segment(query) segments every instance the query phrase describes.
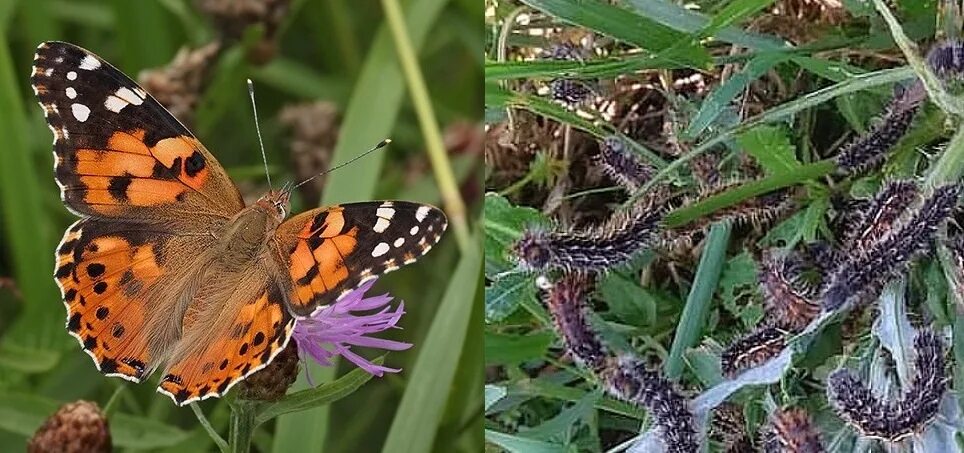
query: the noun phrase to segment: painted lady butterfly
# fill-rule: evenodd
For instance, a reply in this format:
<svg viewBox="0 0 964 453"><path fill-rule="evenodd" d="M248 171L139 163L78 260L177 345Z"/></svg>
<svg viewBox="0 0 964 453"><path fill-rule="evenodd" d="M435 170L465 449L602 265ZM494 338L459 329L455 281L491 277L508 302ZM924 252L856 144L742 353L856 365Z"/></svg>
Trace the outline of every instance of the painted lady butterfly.
<svg viewBox="0 0 964 453"><path fill-rule="evenodd" d="M416 260L438 242L447 224L443 212L431 206L403 201L379 201L345 204L310 210L286 220L290 188L270 192L252 205L245 206L240 193L213 155L168 111L121 71L84 49L63 42L45 42L37 49L31 81L54 137L55 177L67 208L82 218L68 228L57 250L55 275L68 313L67 328L104 374L139 382L159 368L163 371L158 391L170 396L178 405L223 394L242 379L267 365L286 345L296 322L366 281Z"/></svg>

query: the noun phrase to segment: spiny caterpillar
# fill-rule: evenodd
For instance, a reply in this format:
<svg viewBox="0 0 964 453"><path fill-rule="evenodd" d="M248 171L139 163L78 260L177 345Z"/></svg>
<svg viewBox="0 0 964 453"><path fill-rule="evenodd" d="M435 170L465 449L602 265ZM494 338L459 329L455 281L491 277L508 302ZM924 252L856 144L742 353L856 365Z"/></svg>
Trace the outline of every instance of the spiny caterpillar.
<svg viewBox="0 0 964 453"><path fill-rule="evenodd" d="M952 212L957 202L960 191L959 185L947 185L935 189L932 195L924 199L922 205L906 219L900 222L901 226L870 246L866 250L846 251L847 259L830 276L828 285L821 298L821 303L826 311L834 310L851 301L860 302L875 298L889 280L905 271L911 260L927 251L937 230L943 222Z"/></svg>
<svg viewBox="0 0 964 453"><path fill-rule="evenodd" d="M628 149L622 139L611 135L602 141L599 146L598 163L606 174L631 194L637 192L653 175L653 168L641 161L637 155Z"/></svg>
<svg viewBox="0 0 964 453"><path fill-rule="evenodd" d="M793 207L793 189L779 189L754 197L748 198L730 206L715 211L701 218L697 225L707 225L728 219L737 225L749 224L758 227L769 223L790 211ZM697 199L685 204L691 204L721 193L738 186L746 184L747 181L735 181L704 191Z"/></svg>
<svg viewBox="0 0 964 453"><path fill-rule="evenodd" d="M943 343L936 333L929 329L921 329L914 340L915 357L913 382L895 403L883 400L872 392L860 379L847 369L839 369L829 376L827 384L827 396L836 413L849 424L855 427L863 436L891 441L897 441L920 432L936 416L947 385L946 362Z"/></svg>
<svg viewBox="0 0 964 453"><path fill-rule="evenodd" d="M887 152L906 134L923 100L920 94L920 88L912 87L910 88L895 88L895 95L886 107L884 116L868 132L849 143L840 151L836 158L839 171L843 174L861 174L879 167L885 160Z"/></svg>
<svg viewBox="0 0 964 453"><path fill-rule="evenodd" d="M599 370L604 364L607 352L604 346L590 325L588 318L589 307L587 303L591 287L589 279L582 275L574 274L566 274L557 281L548 292L545 301L557 331L562 338L568 350L575 360L591 370Z"/></svg>
<svg viewBox="0 0 964 453"><path fill-rule="evenodd" d="M604 224L582 231L549 231L535 228L526 230L513 246L513 251L522 266L531 269L562 269L567 271L598 272L629 262L641 251L652 244L664 211L637 205L625 211L616 212Z"/></svg>
<svg viewBox="0 0 964 453"><path fill-rule="evenodd" d="M568 106L579 104L591 96L593 92L586 83L580 80L561 78L554 78L549 83L549 87L550 97L555 101ZM561 43L553 46L544 53L545 58L554 60L573 61L582 61L584 52L580 47L570 43Z"/></svg>
<svg viewBox="0 0 964 453"><path fill-rule="evenodd" d="M763 438L762 444L764 453L821 453L825 451L821 441L820 434L807 412L801 408L779 409L771 416L768 425L762 430Z"/></svg>
<svg viewBox="0 0 964 453"><path fill-rule="evenodd" d="M685 397L677 391L673 384L657 371L650 370L638 359L631 357L612 358L607 359L608 365L597 373L609 394L621 399L645 407L653 416L667 451L673 453L698 452L699 443L693 417Z"/></svg>
<svg viewBox="0 0 964 453"><path fill-rule="evenodd" d="M952 78L959 78L964 72L964 43L952 40L943 42L936 45L929 51L926 60L931 69L941 78L945 80Z"/></svg>
<svg viewBox="0 0 964 453"><path fill-rule="evenodd" d="M687 400L657 371L648 370L639 360L628 356L616 357L610 356L587 320L588 308L587 302L590 284L585 276L570 275L565 275L550 287L546 301L554 322L570 354L592 371L608 393L620 399L645 407L653 416L663 442L669 452L680 453L697 452L699 444L692 414L689 410Z"/></svg>
<svg viewBox="0 0 964 453"><path fill-rule="evenodd" d="M742 371L757 366L778 355L785 348L786 333L775 327L765 326L755 330L730 344L721 354L721 367L725 376L732 378Z"/></svg>
<svg viewBox="0 0 964 453"><path fill-rule="evenodd" d="M710 437L716 440L721 444L722 452L727 453L741 453L753 451L753 440L747 433L745 427L744 415L742 406L731 402L724 402L715 408L713 412L713 416L710 428Z"/></svg>
<svg viewBox="0 0 964 453"><path fill-rule="evenodd" d="M814 291L805 283L801 281L805 259L801 256L779 256L774 251L764 253L759 274L759 284L764 297L767 310L767 317L780 327L792 332L800 331L810 323L820 312L820 306L814 300Z"/></svg>
<svg viewBox="0 0 964 453"><path fill-rule="evenodd" d="M919 193L917 185L913 182L904 180L888 182L871 201L853 214L853 225L848 230L841 242L841 249L859 253L866 250L873 244L892 231L895 223L900 217L916 200Z"/></svg>

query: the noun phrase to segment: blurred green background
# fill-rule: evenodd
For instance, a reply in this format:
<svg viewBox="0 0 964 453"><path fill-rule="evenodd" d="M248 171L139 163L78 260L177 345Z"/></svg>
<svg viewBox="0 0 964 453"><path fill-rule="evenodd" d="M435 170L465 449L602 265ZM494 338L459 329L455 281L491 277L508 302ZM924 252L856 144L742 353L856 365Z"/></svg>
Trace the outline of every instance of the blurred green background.
<svg viewBox="0 0 964 453"><path fill-rule="evenodd" d="M168 398L155 392L157 376L140 385L102 376L64 328L64 309L52 277L54 249L64 230L75 218L62 207L52 175L51 136L28 83L35 46L46 40L66 40L93 51L136 79L166 104L171 99L179 116L220 161L250 201L267 190L244 79L254 80L264 141L275 186L345 161L389 136L394 144L330 175L294 196L294 213L321 204L381 198L405 199L445 206L450 215L464 199L467 223L458 242L452 227L440 245L421 261L381 279L371 294L388 292L407 303L401 329L381 336L416 344L410 350L386 355L386 365L404 368L402 373L375 379L332 405L284 415L259 427L254 434L255 451L475 451L481 448L482 322L478 243L467 234L478 217L482 137L482 4L469 0L407 0L400 5L405 27L391 32L386 13L396 0L259 0L152 0L134 1L0 0L0 225L0 451L21 451L27 438L58 405L81 398L108 405L115 450L214 451L215 447L189 408L176 408ZM414 49L428 93L420 99L399 64L398 35ZM218 432L226 436L230 410L225 400L207 400L200 405ZM315 383L328 381L354 368L343 360L336 369L312 368ZM444 204L437 174L454 176ZM433 147L448 159L430 159L427 150ZM361 352L371 359L380 352Z"/></svg>

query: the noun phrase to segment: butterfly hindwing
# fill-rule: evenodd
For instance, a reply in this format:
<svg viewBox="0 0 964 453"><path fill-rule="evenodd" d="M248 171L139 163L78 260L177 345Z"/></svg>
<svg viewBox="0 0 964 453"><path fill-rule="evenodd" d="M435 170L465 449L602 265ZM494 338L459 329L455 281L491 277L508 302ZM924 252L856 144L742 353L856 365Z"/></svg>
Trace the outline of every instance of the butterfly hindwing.
<svg viewBox="0 0 964 453"><path fill-rule="evenodd" d="M181 249L205 249L212 245L212 238L203 236L178 236L147 225L87 218L75 222L66 232L57 250L55 276L67 310L67 331L78 340L103 374L120 377L137 382L146 377L159 363L159 357L169 345L168 341L149 341L154 327L162 325L162 318L169 315L169 307L174 305L183 282L172 278L171 269L197 267L196 255L172 253Z"/></svg>
<svg viewBox="0 0 964 453"><path fill-rule="evenodd" d="M244 207L240 194L216 160L194 136L157 101L123 73L95 55L77 46L60 42L45 42L38 47L31 79L32 84L54 138L55 176L66 205L80 215L142 219L220 218L229 217Z"/></svg>
<svg viewBox="0 0 964 453"><path fill-rule="evenodd" d="M416 260L438 242L447 225L443 211L428 205L402 201L374 201L338 205L304 212L283 223L277 230L276 240L281 267L289 271L291 290L289 301L292 312L299 316L307 316L319 307L335 302L339 296L355 288L363 282Z"/></svg>
<svg viewBox="0 0 964 453"><path fill-rule="evenodd" d="M195 313L189 313L186 318L193 319L204 327L185 325L185 336L172 353L159 386L159 391L170 396L179 406L193 401L223 395L235 384L269 364L276 354L284 349L291 336L295 321L284 305L284 295L275 281L262 269L254 269L238 282L226 297L224 306L232 308L226 313L222 310L206 312L201 308ZM219 318L212 321L211 317Z"/></svg>

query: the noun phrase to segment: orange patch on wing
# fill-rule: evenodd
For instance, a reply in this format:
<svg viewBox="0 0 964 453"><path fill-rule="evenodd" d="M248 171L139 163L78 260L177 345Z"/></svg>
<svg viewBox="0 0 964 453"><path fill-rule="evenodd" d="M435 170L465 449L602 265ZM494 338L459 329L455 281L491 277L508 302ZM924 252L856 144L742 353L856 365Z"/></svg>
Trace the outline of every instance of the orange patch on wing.
<svg viewBox="0 0 964 453"><path fill-rule="evenodd" d="M81 149L77 151L75 159L77 163L76 172L80 175L118 176L127 174L138 177L151 177L156 160L148 155L135 155L105 151L86 149Z"/></svg>
<svg viewBox="0 0 964 453"><path fill-rule="evenodd" d="M166 167L170 168L174 165L174 160L178 157L185 159L191 155L195 151L195 146L191 143L187 137L180 136L163 139L157 142L150 150L151 154Z"/></svg>
<svg viewBox="0 0 964 453"><path fill-rule="evenodd" d="M150 361L146 338L143 334L146 317L146 301L138 299L141 290L156 282L162 274L151 246L133 246L121 236L108 236L96 238L85 244L78 243L81 234L68 232L65 236L64 246L57 258L58 276L68 308L68 329L94 358L104 374L119 374L139 379L145 375ZM71 272L60 272L67 265ZM74 256L79 254L79 261L74 263Z"/></svg>
<svg viewBox="0 0 964 453"><path fill-rule="evenodd" d="M174 202L180 194L186 191L185 187L179 182L150 179L132 179L125 190L129 203L136 206L150 206ZM119 204L110 192L110 185L113 178L105 176L81 176L80 181L86 189L84 200L88 203L95 205L100 204Z"/></svg>
<svg viewBox="0 0 964 453"><path fill-rule="evenodd" d="M323 280L326 289L333 287L348 277L348 271L344 264L343 259L332 240L329 240L322 243L314 252L314 256L320 268L320 276Z"/></svg>
<svg viewBox="0 0 964 453"><path fill-rule="evenodd" d="M215 340L200 352L180 359L175 363L170 364L160 385L161 389L171 395L179 405L187 401L225 393L229 387L268 362L272 355L280 350L290 334L291 320L280 300L270 300L267 292L263 292L258 298L242 307L233 317L230 324L225 324L222 331L216 333ZM245 329L236 329L240 326Z"/></svg>
<svg viewBox="0 0 964 453"><path fill-rule="evenodd" d="M129 153L150 155L150 150L144 142L145 132L142 128L129 133L122 131L114 132L108 140L108 149Z"/></svg>

